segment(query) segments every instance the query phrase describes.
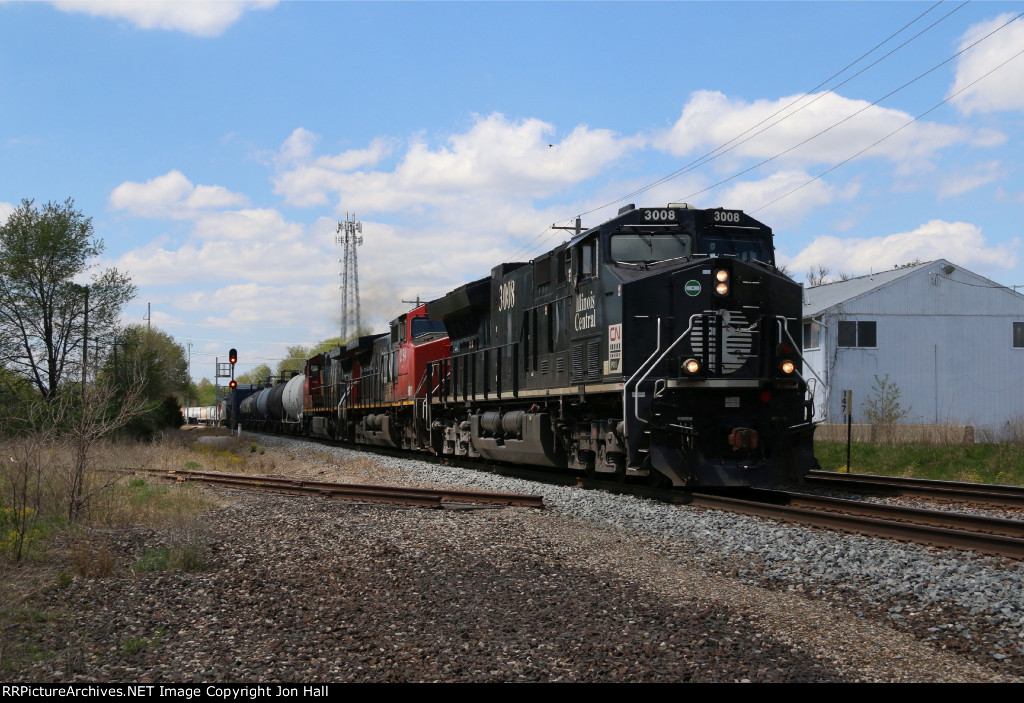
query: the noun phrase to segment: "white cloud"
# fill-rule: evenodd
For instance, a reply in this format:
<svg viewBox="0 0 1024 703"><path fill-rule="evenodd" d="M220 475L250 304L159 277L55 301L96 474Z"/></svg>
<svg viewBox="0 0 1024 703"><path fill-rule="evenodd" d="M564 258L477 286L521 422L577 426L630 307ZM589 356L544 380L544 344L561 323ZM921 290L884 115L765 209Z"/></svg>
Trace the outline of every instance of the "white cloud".
<svg viewBox="0 0 1024 703"><path fill-rule="evenodd" d="M0 226L6 223L7 220L13 212L16 206L6 202L0 202Z"/></svg>
<svg viewBox="0 0 1024 703"><path fill-rule="evenodd" d="M693 94L673 127L655 138L654 145L677 156L694 155L715 149L755 126L751 132L736 142L732 151L715 162L721 170L734 170L743 159L766 159L783 153L806 140L812 140L779 157L779 163L808 165L839 163L911 121L912 116L902 111L871 105L866 101L845 98L832 93L811 95L791 108L786 108L797 96L748 103L714 91L698 91ZM945 147L971 139L971 133L965 129L920 121L901 131L864 154L861 158L885 158L909 168L920 168ZM773 122L779 123L760 134L749 137ZM838 125L843 120L859 112L856 116ZM805 109L795 112L802 105L808 105ZM771 117L782 109L782 115Z"/></svg>
<svg viewBox="0 0 1024 703"><path fill-rule="evenodd" d="M431 206L448 195L468 199L488 194L510 197L547 197L593 176L630 149L643 145L641 137L621 137L610 131L579 125L566 137L556 140L554 126L537 119L511 121L497 113L476 119L469 131L448 137L443 146L432 146L422 137L413 138L393 171L356 171L361 167L374 165L392 152L395 143L377 139L366 149L347 152L334 156L311 159L315 136L304 130L296 130L283 145L277 161L284 171L275 178L275 190L291 204L303 206L324 205L333 194L340 202L358 202L363 210L384 211L406 210L411 206Z"/></svg>
<svg viewBox="0 0 1024 703"><path fill-rule="evenodd" d="M996 160L976 165L968 171L949 174L942 182L938 194L939 198L953 197L971 191L998 180L1004 177L1005 173L1001 166L1000 161Z"/></svg>
<svg viewBox="0 0 1024 703"><path fill-rule="evenodd" d="M1018 56L953 99L961 113L966 115L1006 110L1024 111L1024 56ZM1024 48L1024 23L1018 20L999 31L962 55L956 65L954 82L948 94L953 95L1012 57ZM1004 14L995 18L970 27L962 37L959 49L963 49L1006 23L1014 15Z"/></svg>
<svg viewBox="0 0 1024 703"><path fill-rule="evenodd" d="M305 228L295 223L290 223L274 210L244 210L230 213L219 213L201 218L194 225L189 241L176 250L166 249L166 238L158 238L141 247L127 252L113 263L118 269L128 271L138 285L187 284L213 280L249 281L270 284L329 279L334 273L326 236L305 236Z"/></svg>
<svg viewBox="0 0 1024 703"><path fill-rule="evenodd" d="M278 4L276 0L52 0L52 4L62 11L82 13L110 19L125 20L138 28L179 31L202 37L217 37L239 19L243 13L252 9L265 9Z"/></svg>
<svg viewBox="0 0 1024 703"><path fill-rule="evenodd" d="M150 179L144 183L126 182L115 188L110 197L110 206L117 210L124 210L135 216L155 218L191 219L208 210L244 205L248 203L248 198L241 194L231 192L220 186L195 186L179 171L173 170L167 174Z"/></svg>
<svg viewBox="0 0 1024 703"><path fill-rule="evenodd" d="M917 259L925 261L943 258L971 268L991 268L1010 269L1016 265L1016 250L1020 243L1018 239L995 245L989 245L978 226L969 223L932 220L911 231L877 237L861 238L840 238L832 236L820 236L796 256L782 262L795 271L805 271L813 266L824 265L834 270L858 274L885 269Z"/></svg>
<svg viewBox="0 0 1024 703"><path fill-rule="evenodd" d="M740 182L723 192L721 199L722 206L745 210L749 213L759 209L755 216L765 221L770 221L773 228L781 228L794 226L813 209L827 205L839 200L853 199L859 191L859 183L851 183L841 188L831 186L822 179L812 180L812 176L804 171L780 171L762 180ZM781 197L781 199L761 210L762 207Z"/></svg>

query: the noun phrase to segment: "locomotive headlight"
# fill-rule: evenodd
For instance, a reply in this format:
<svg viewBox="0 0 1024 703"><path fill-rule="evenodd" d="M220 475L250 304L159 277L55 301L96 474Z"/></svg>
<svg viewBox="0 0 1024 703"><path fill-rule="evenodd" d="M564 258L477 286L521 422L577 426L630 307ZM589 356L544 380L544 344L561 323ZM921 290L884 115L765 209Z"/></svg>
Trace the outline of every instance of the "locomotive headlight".
<svg viewBox="0 0 1024 703"><path fill-rule="evenodd" d="M793 362L787 359L782 361L779 366L780 371L785 375L789 375L793 374L795 370L795 366Z"/></svg>
<svg viewBox="0 0 1024 703"><path fill-rule="evenodd" d="M717 269L714 274L714 277L716 282L715 291L718 296L726 296L729 292L729 271L725 269Z"/></svg>
<svg viewBox="0 0 1024 703"><path fill-rule="evenodd" d="M683 371L689 375L695 375L701 371L701 363L696 358L688 358L683 364Z"/></svg>

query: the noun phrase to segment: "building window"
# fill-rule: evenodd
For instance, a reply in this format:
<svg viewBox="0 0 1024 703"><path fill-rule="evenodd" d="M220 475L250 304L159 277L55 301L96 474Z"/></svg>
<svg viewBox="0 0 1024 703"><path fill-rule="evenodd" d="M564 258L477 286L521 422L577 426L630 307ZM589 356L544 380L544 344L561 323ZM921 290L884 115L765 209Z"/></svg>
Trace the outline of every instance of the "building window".
<svg viewBox="0 0 1024 703"><path fill-rule="evenodd" d="M1024 322L1013 322L1013 348L1024 348Z"/></svg>
<svg viewBox="0 0 1024 703"><path fill-rule="evenodd" d="M803 324L803 343L804 349L816 349L820 348L820 330L821 326L819 322L810 321Z"/></svg>
<svg viewBox="0 0 1024 703"><path fill-rule="evenodd" d="M840 321L838 325L838 346L849 348L877 348L877 342L876 321Z"/></svg>

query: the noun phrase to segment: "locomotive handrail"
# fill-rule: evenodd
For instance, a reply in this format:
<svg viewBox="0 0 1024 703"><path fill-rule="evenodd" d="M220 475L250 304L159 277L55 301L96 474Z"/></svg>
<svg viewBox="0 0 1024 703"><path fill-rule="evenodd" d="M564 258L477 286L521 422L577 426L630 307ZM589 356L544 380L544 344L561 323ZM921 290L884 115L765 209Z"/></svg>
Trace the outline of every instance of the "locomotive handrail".
<svg viewBox="0 0 1024 703"><path fill-rule="evenodd" d="M641 378L636 383L637 389L642 384L654 369L677 344L690 334L693 328L695 318L704 317L704 313L698 313L690 316L689 326L658 358L647 370ZM649 424L649 422L639 416L639 397L634 392L634 415L638 421ZM660 331L660 317L659 319L659 333ZM657 350L651 355L657 354ZM646 362L641 367L645 366Z"/></svg>
<svg viewBox="0 0 1024 703"><path fill-rule="evenodd" d="M657 318L656 333L656 347L651 356L640 365L637 370L625 383L623 389L623 403L622 407L623 413L623 436L626 440L627 450L629 445L629 436L628 399L629 387L632 382L641 372L660 350L661 344L661 317Z"/></svg>
<svg viewBox="0 0 1024 703"><path fill-rule="evenodd" d="M806 367L810 371L825 390L824 406L827 412L830 395L830 389L821 378L805 358L800 349L789 332L787 323L789 319L783 316L775 316L780 331L785 333L797 355ZM804 376L797 372L798 377L807 384L807 380ZM781 339L781 332L779 338Z"/></svg>
<svg viewBox="0 0 1024 703"><path fill-rule="evenodd" d="M493 391L498 399L503 397L502 376L503 359L502 350L512 347L512 359L511 364L512 374L510 394L512 398L517 398L519 391L519 347L521 342L517 340L498 345L493 345L461 352L429 363L434 364L447 361L450 365L447 374L439 377L438 388L442 386L441 379L452 379L451 361L468 359L471 365L475 355L484 355L484 385L482 392L486 399ZM497 373L496 386L493 390L490 386L490 352L495 352L493 367ZM471 394L475 397L477 392L474 370ZM443 402L447 402L449 394L446 392L441 398ZM454 394L456 399L460 396L457 387ZM467 394L464 389L462 395L464 399Z"/></svg>

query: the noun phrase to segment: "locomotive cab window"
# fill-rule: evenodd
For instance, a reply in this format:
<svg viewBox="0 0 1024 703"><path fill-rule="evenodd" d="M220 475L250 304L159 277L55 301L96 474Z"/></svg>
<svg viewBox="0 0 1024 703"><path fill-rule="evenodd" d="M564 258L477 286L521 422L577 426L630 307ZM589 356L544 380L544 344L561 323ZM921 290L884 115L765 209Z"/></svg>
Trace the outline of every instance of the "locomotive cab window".
<svg viewBox="0 0 1024 703"><path fill-rule="evenodd" d="M1024 322L1013 322L1013 348L1017 348L1024 349Z"/></svg>
<svg viewBox="0 0 1024 703"><path fill-rule="evenodd" d="M773 263L773 257L770 249L764 241L742 237L731 237L711 236L704 239L707 254L712 257L730 256L745 261L754 260L766 263Z"/></svg>
<svg viewBox="0 0 1024 703"><path fill-rule="evenodd" d="M690 257L692 241L690 236L678 233L658 233L652 234L629 233L613 235L610 240L610 250L611 260L628 263L653 262Z"/></svg>
<svg viewBox="0 0 1024 703"><path fill-rule="evenodd" d="M597 250L595 240L590 240L577 248L576 253L578 260L578 269L579 275L588 277L595 275L597 266L596 252Z"/></svg>
<svg viewBox="0 0 1024 703"><path fill-rule="evenodd" d="M418 317L411 320L411 335L413 340L432 334L439 334L444 335L446 332L445 327L443 322L439 320L433 320L423 317Z"/></svg>

